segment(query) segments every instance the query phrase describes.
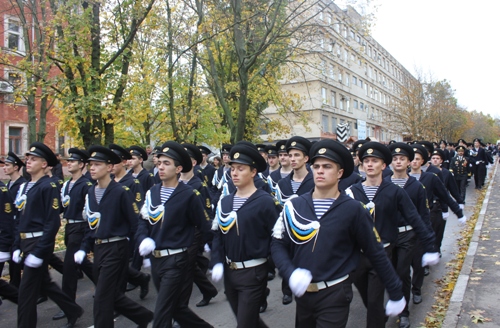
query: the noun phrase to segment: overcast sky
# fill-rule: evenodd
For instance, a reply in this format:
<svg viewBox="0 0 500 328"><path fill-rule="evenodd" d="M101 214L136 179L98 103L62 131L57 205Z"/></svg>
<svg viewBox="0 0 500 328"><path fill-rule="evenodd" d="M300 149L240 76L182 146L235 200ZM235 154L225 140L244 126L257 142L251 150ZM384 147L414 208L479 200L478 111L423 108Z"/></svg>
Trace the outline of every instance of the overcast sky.
<svg viewBox="0 0 500 328"><path fill-rule="evenodd" d="M478 0L474 1L456 0L375 0L374 3L378 5L375 24L372 34L376 40L414 75L416 67L426 75L432 74L434 80L447 79L456 91L455 96L461 106L500 118L500 102L497 97L500 91L499 79L500 75L500 0ZM342 1L334 1L340 5Z"/></svg>

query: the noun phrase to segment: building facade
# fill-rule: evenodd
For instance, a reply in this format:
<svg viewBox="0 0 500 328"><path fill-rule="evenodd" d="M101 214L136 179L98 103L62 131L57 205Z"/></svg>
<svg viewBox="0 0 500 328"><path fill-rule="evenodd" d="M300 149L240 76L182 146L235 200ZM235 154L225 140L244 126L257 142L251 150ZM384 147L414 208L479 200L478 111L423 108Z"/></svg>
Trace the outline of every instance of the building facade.
<svg viewBox="0 0 500 328"><path fill-rule="evenodd" d="M336 138L337 124L348 124L348 141L369 137L382 142L393 140L402 141L404 137L394 130L393 116L401 86L409 79L415 79L394 57L375 40L364 31L362 17L350 6L343 10L332 1L322 0L311 13L316 30L308 44L310 50L302 52L299 56L306 65L298 65L289 69L291 74L282 81L282 88L301 96L303 101L301 110L309 114L309 124L306 126L290 118L291 135L299 135L315 140L326 138ZM274 140L280 137L270 131L266 131L262 136L263 139ZM278 118L275 108L269 107L264 114L270 118Z"/></svg>

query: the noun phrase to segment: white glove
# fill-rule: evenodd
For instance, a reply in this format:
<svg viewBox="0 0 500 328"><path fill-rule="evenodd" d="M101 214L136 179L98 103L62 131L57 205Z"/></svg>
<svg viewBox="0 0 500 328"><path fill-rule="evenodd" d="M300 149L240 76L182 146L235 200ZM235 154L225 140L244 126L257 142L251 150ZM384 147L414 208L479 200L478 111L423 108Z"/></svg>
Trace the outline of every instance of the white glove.
<svg viewBox="0 0 500 328"><path fill-rule="evenodd" d="M476 165L479 165L480 162L478 161L476 161Z"/></svg>
<svg viewBox="0 0 500 328"><path fill-rule="evenodd" d="M25 265L32 268L37 268L41 266L44 260L37 257L32 254L29 254L26 258L24 262Z"/></svg>
<svg viewBox="0 0 500 328"><path fill-rule="evenodd" d="M443 220L447 220L447 219L449 216L449 212L442 212L442 216Z"/></svg>
<svg viewBox="0 0 500 328"><path fill-rule="evenodd" d="M390 300L387 302L386 309L386 315L389 316L396 316L401 313L404 309L406 305L406 302L404 296L402 299L398 301L394 301Z"/></svg>
<svg viewBox="0 0 500 328"><path fill-rule="evenodd" d="M216 263L212 269L212 280L215 282L217 282L221 280L223 276L224 271L224 267L222 263Z"/></svg>
<svg viewBox="0 0 500 328"><path fill-rule="evenodd" d="M426 254L425 252L422 258L422 267L428 266L432 266L438 264L440 259L439 254L440 253L436 252L431 253L427 252Z"/></svg>
<svg viewBox="0 0 500 328"><path fill-rule="evenodd" d="M467 220L467 217L464 215L463 217L459 218L458 219L460 225L465 225Z"/></svg>
<svg viewBox="0 0 500 328"><path fill-rule="evenodd" d="M74 255L74 259L75 263L80 264L82 263L86 255L86 252L82 250L78 250Z"/></svg>
<svg viewBox="0 0 500 328"><path fill-rule="evenodd" d="M10 252L0 252L0 263L6 262L7 261L11 259L11 255Z"/></svg>
<svg viewBox="0 0 500 328"><path fill-rule="evenodd" d="M301 297L306 291L309 285L312 280L312 275L310 271L306 269L298 268L293 271L290 277L289 281L289 285L291 290L296 297Z"/></svg>
<svg viewBox="0 0 500 328"><path fill-rule="evenodd" d="M143 268L147 268L151 267L151 262L149 258L144 258L143 261Z"/></svg>
<svg viewBox="0 0 500 328"><path fill-rule="evenodd" d="M139 253L141 256L145 256L152 253L155 250L156 246L155 241L152 239L148 237L141 242L141 243L139 247Z"/></svg>
<svg viewBox="0 0 500 328"><path fill-rule="evenodd" d="M464 210L464 204L459 204L460 209L463 210Z"/></svg>
<svg viewBox="0 0 500 328"><path fill-rule="evenodd" d="M21 262L21 258L20 255L21 251L18 249L19 250L15 250L12 255L12 259L14 262L19 264Z"/></svg>
<svg viewBox="0 0 500 328"><path fill-rule="evenodd" d="M209 253L211 250L209 245L207 244L205 244L204 247L204 251L207 253Z"/></svg>

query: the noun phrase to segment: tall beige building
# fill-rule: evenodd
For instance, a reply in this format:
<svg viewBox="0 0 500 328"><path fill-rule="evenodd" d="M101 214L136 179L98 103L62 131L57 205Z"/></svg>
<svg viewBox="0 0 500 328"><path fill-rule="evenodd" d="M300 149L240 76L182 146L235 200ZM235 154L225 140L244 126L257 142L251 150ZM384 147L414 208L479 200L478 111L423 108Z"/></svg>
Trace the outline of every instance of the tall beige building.
<svg viewBox="0 0 500 328"><path fill-rule="evenodd" d="M395 58L364 30L362 18L352 7L342 10L333 1L321 0L310 13L314 17L311 22L317 27L306 47L308 50L300 54L302 64L287 68L291 73L282 83L282 89L300 95L303 101L301 110L309 114L309 124L305 126L290 117L283 121L289 122L291 132L289 136L300 135L315 140L322 138L335 138L337 124L347 123L349 127L348 134L350 140L363 139L367 137L383 142L391 140L403 141L403 136L397 133L391 123L400 88L408 79L415 79ZM261 138L269 140L281 138L270 131L265 131ZM270 107L264 113L269 118L277 118L276 108Z"/></svg>

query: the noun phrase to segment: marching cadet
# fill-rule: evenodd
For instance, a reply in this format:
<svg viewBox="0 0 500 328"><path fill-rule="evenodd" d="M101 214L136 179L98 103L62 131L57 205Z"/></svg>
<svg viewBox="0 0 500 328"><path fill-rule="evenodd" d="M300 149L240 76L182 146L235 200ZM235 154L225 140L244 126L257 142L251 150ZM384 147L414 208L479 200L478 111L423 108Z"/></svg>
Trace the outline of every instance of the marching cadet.
<svg viewBox="0 0 500 328"><path fill-rule="evenodd" d="M449 150L447 149L448 145L448 143L444 140L440 140L439 147L440 150L444 152L443 153L445 157L444 161L443 159L442 167L446 169L449 169L450 165L450 162L451 158Z"/></svg>
<svg viewBox="0 0 500 328"><path fill-rule="evenodd" d="M479 138L473 139L473 147L469 154L471 158L471 161L474 178L475 185L475 189L481 190L484 184L485 179L486 175L486 166L488 162L487 156L485 151L483 147L485 146Z"/></svg>
<svg viewBox="0 0 500 328"><path fill-rule="evenodd" d="M191 158L183 146L173 141L168 141L162 145L161 150L157 153L159 169L159 173L162 183L154 185L146 194L144 205L141 211L142 218L136 236L139 243L139 253L143 256L151 254L151 270L154 284L158 292L155 308L153 327L171 328L173 319L183 327L213 327L193 313L185 302L181 302L179 298L186 278L188 267L188 256L187 249L194 243L195 227L199 229L203 237L203 243L211 238L210 225L210 220L204 208L204 204L199 197L200 193L184 183L179 183L178 176L181 172L186 173L192 169Z"/></svg>
<svg viewBox="0 0 500 328"><path fill-rule="evenodd" d="M85 203L85 198L89 189L93 185L88 179L83 176L82 172L85 167L89 155L87 151L76 148L70 148L68 152L70 156L67 159L67 165L68 171L71 175L71 179L65 182L60 193L61 197L61 203L64 211L63 216L66 220L64 241L66 249L63 265L62 290L73 300L76 300L77 280L78 280L77 267L79 266L84 273L88 276L91 281L95 282L93 278L93 264L85 257L80 265L77 265L74 260L74 255L79 249L86 231L87 223L83 218L82 214ZM65 312L61 311L52 317L53 320L58 320L66 317Z"/></svg>
<svg viewBox="0 0 500 328"><path fill-rule="evenodd" d="M25 166L24 162L13 152L9 151L7 157L4 161L4 173L11 178L7 184L11 197L12 201L12 205L11 207L13 211L14 219L18 216L18 211L14 203L20 186L27 181L20 173L21 168ZM10 283L19 289L21 278L21 265L9 259L9 269ZM0 273L3 269L3 262L0 266Z"/></svg>
<svg viewBox="0 0 500 328"><path fill-rule="evenodd" d="M265 148L267 155L269 175L265 178L267 179L271 173L275 171L280 169L280 162L278 156L278 148L274 145L267 145Z"/></svg>
<svg viewBox="0 0 500 328"><path fill-rule="evenodd" d="M466 190L468 174L468 162L465 155L466 148L461 145L456 148L457 155L451 160L450 166L450 170L453 174L460 194L465 203Z"/></svg>
<svg viewBox="0 0 500 328"><path fill-rule="evenodd" d="M195 234L195 238L194 243L187 249L189 260L188 269L186 273L186 278L181 295L180 299L188 305L192 290L192 286L193 282L197 285L203 296L202 300L195 305L201 307L208 305L211 299L215 297L218 293L217 289L208 279L206 275L209 265L209 260L203 254L204 249L209 250L208 245L204 247L202 232L196 227ZM206 183L194 174L193 170L198 164L202 162L203 156L198 146L185 143L181 145L185 148L191 159L193 168L189 172L183 173L181 172L179 180L195 189L200 193L200 197L205 205L205 209L211 219L213 218L210 195Z"/></svg>
<svg viewBox="0 0 500 328"><path fill-rule="evenodd" d="M265 170L267 166L265 161L254 145L244 142L240 142L232 147L230 160L232 181L238 188L229 195L221 199L218 203L212 229L216 232L212 245L212 261L214 265L212 271L212 279L217 282L224 277L225 293L235 316L238 328L251 327L267 327L259 316L259 309L263 300L267 283L267 258L270 253L270 246L272 229L279 214L279 206L268 193L256 187L254 183L254 178L258 172Z"/></svg>
<svg viewBox="0 0 500 328"><path fill-rule="evenodd" d="M155 184L154 175L146 170L143 166L144 161L147 161L148 155L145 150L141 147L137 146L132 146L128 149L132 158L128 160L128 162L130 169L128 173L130 175L135 179L139 180L143 195Z"/></svg>
<svg viewBox="0 0 500 328"><path fill-rule="evenodd" d="M442 172L437 167L433 166L430 162L427 162L422 165L420 169L424 172L435 173L442 181ZM434 147L432 143L428 141L419 141L414 143L419 144L424 147L427 151L427 159L430 160L433 152L434 151Z"/></svg>
<svg viewBox="0 0 500 328"><path fill-rule="evenodd" d="M355 184L346 190L347 194L366 205L372 215L375 227L379 234L388 257L391 258L393 249L397 242L399 230L399 215L401 215L414 230L421 243L425 253L422 258L423 265L433 265L439 263L439 254L434 251L435 236L425 225L408 195L404 190L390 181L384 180L382 172L392 161L391 151L384 145L377 142L367 142L358 150L358 156L367 175L364 182ZM360 293L367 310L367 327L385 327L384 303L384 286L369 260L362 255L354 276L354 283Z"/></svg>
<svg viewBox="0 0 500 328"><path fill-rule="evenodd" d="M326 139L319 141L312 146L310 154L314 176L314 190L286 202L273 230L272 255L283 277L288 281L297 301L295 327L303 328L316 327L345 327L348 320L349 306L353 296L351 274L360 259L360 250L369 259L378 273L389 293L385 314L394 316L401 312L405 304L400 282L385 252L367 209L359 202L351 198L338 188L338 180L344 175L349 176L353 170L353 162L348 150L341 144L335 141Z"/></svg>
<svg viewBox="0 0 500 328"><path fill-rule="evenodd" d="M269 170L268 155L266 147L268 147L264 144L258 144L254 145L256 146L259 152L264 159L265 159L266 163L267 166L265 170L261 172L259 172L259 175L266 180L269 175Z"/></svg>
<svg viewBox="0 0 500 328"><path fill-rule="evenodd" d="M272 194L275 195L277 185L280 180L284 178L290 174L292 170L290 160L290 158L286 149L286 144L287 140L281 140L276 143L277 153L278 155L280 168L270 173L267 180Z"/></svg>
<svg viewBox="0 0 500 328"><path fill-rule="evenodd" d="M275 198L279 201L281 206L289 199L305 193L311 191L314 186L313 176L311 171L307 164L309 160L309 152L311 145L310 141L300 136L296 136L289 139L286 144L286 148L289 155L292 169L292 172L286 177L280 180L277 185ZM282 279L282 290L283 294L282 303L285 305L289 304L293 301L292 292L286 279Z"/></svg>
<svg viewBox="0 0 500 328"><path fill-rule="evenodd" d="M3 182L0 181L0 265L1 263L0 272L3 268L3 264L11 259L11 250L14 239L15 223L13 204L12 198L8 189ZM12 284L0 279L0 296L17 304L18 302L18 288ZM5 164L1 160L0 163Z"/></svg>
<svg viewBox="0 0 500 328"><path fill-rule="evenodd" d="M132 158L131 153L119 145L112 144L108 147L121 158L121 162L114 165L111 172L114 176L114 181L126 187L135 203L137 208L141 208L142 207L144 195L139 180L134 178L126 172L126 163ZM137 254L136 245L134 237L135 231L129 236L130 240L129 249L132 258L131 265L128 270L128 281L129 283L126 288L126 291L131 291L140 285L140 298L144 299L147 295L149 291L149 282L151 278L149 274L140 272L143 261L142 257Z"/></svg>
<svg viewBox="0 0 500 328"><path fill-rule="evenodd" d="M84 217L88 221L89 228L82 242L81 249L74 254L75 263L81 264L93 245L94 257L93 276L96 283L93 312L94 318L94 327L99 328L114 327L114 310L143 327L153 320L153 313L125 296L124 292L127 277L129 254L129 236L137 230L139 210L127 186L122 185L111 179L110 175L115 165L122 163L122 159L110 149L102 146L90 146L89 151L90 171L92 178L98 182L89 189L85 200Z"/></svg>
<svg viewBox="0 0 500 328"><path fill-rule="evenodd" d="M161 181L158 174L157 157L156 155L158 151L161 148L158 146L156 147L154 147L152 151L152 156L153 166L150 170L149 173L153 174L154 178L154 184L160 183Z"/></svg>
<svg viewBox="0 0 500 328"><path fill-rule="evenodd" d="M465 224L467 219L464 215L462 210L459 205L452 199L438 175L429 171L426 172L421 168L428 162L429 156L428 150L423 146L419 144L411 144L415 154L413 160L410 165L411 169L409 175L419 180L425 187L428 204L430 205L430 220L442 219L442 215L441 202L446 203L458 217L460 224ZM422 265L422 257L423 251L419 240L415 247L416 251L412 261L413 274L412 281L413 304L418 304L422 302L421 289L426 271Z"/></svg>
<svg viewBox="0 0 500 328"><path fill-rule="evenodd" d="M20 188L15 202L19 212L14 244L13 260L18 263L24 258L24 269L19 290L18 321L18 327L36 327L37 321L37 315L36 304L38 296L40 290L57 304L64 312L69 320L65 327L74 327L77 320L83 313L83 309L79 306L52 281L48 271L48 260L53 253L55 244L55 238L60 225L59 193L57 186L44 172L48 166L53 166L57 163L57 159L53 152L44 144L36 141L30 145L29 151L25 154L27 158L26 167L27 171L31 176L31 181L24 183Z"/></svg>
<svg viewBox="0 0 500 328"><path fill-rule="evenodd" d="M202 154L202 162L198 164L200 166L202 173L202 178L201 176L202 181L206 183L210 191L212 188L212 181L214 174L216 170L214 166L213 166L207 162L208 157L211 153L211 150L209 148L202 145L198 145L199 149Z"/></svg>
<svg viewBox="0 0 500 328"><path fill-rule="evenodd" d="M416 179L408 175L407 169L414 157L414 153L413 148L405 143L395 142L388 147L391 151L393 158L392 163L393 175L387 179L404 189L410 198L426 226L428 231L432 231L428 204L424 186ZM412 226L408 224L403 217L399 214L398 225L399 232L397 242L393 250L392 256L392 260L397 273L403 284L403 292L406 302L405 308L400 315L400 328L410 328L408 304L410 299L411 287L411 278L410 267L415 251L415 246L417 241L416 236Z"/></svg>
<svg viewBox="0 0 500 328"><path fill-rule="evenodd" d="M351 174L348 176L339 180L338 187L339 185L339 190L343 191L350 187L352 185L356 183L364 181L364 177L360 174L358 169L357 169L359 165L359 160L357 156L357 152L358 151L353 148L352 147L349 151L352 157L354 164L354 168Z"/></svg>

